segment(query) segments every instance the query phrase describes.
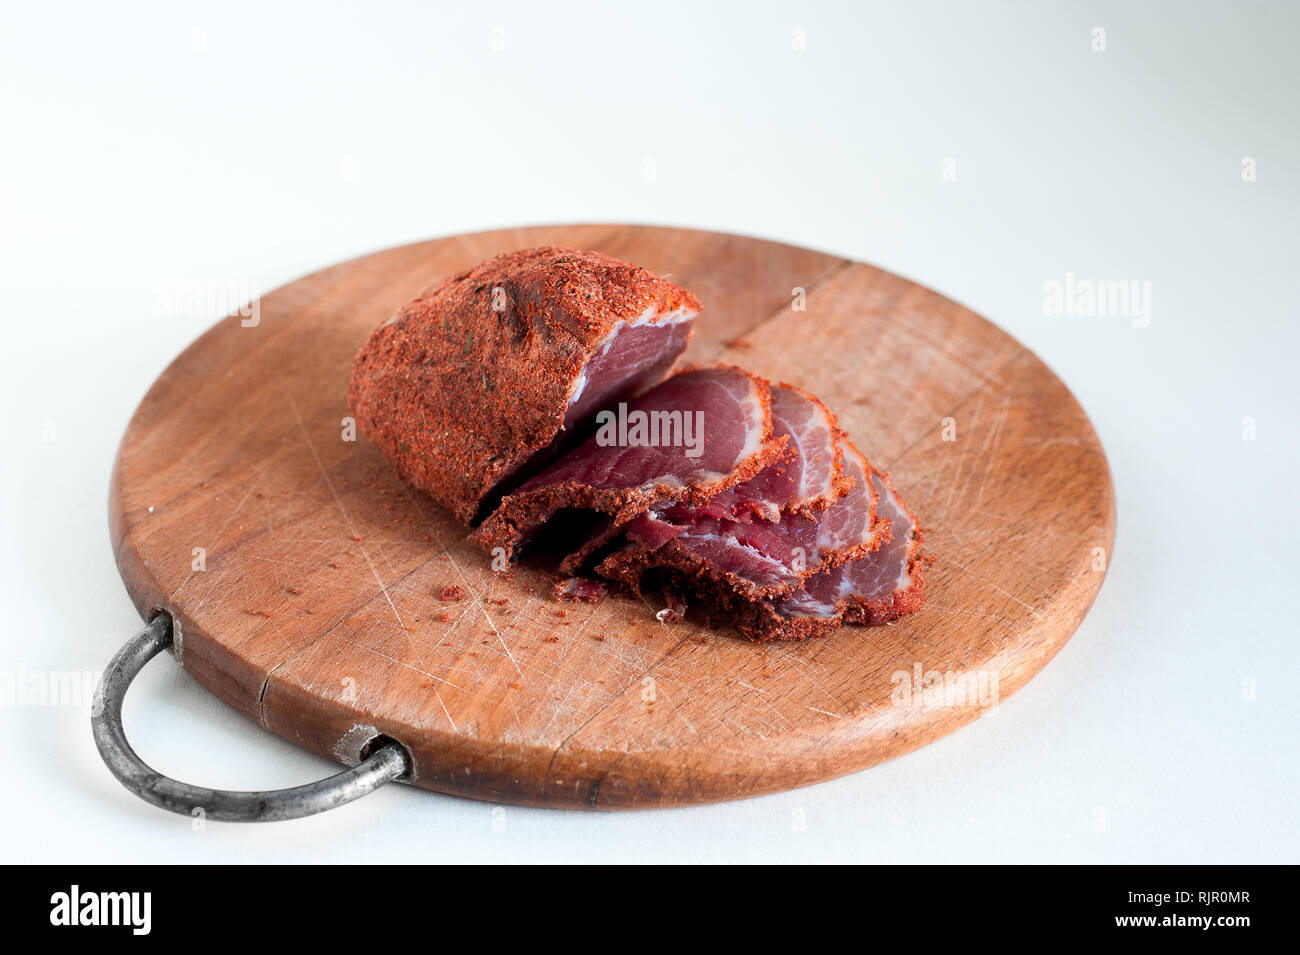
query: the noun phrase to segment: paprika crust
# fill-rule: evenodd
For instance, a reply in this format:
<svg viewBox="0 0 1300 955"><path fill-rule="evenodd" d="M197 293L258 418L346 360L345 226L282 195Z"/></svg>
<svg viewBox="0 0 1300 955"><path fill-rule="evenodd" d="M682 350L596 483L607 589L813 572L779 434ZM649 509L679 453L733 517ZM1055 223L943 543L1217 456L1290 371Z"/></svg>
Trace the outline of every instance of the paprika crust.
<svg viewBox="0 0 1300 955"><path fill-rule="evenodd" d="M578 428L595 408L626 399L663 378L686 346L700 302L689 292L645 270L602 254L554 246L504 254L438 283L375 330L355 358L348 394L349 405L360 426L404 478L467 523L473 522L485 500L500 483L527 469L535 457L558 453L567 429Z"/></svg>

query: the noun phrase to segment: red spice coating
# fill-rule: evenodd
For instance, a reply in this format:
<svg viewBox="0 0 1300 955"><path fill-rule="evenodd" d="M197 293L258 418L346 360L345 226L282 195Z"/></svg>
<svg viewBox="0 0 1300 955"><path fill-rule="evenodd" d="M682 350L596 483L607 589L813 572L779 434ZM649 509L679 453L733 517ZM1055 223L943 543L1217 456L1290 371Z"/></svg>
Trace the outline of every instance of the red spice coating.
<svg viewBox="0 0 1300 955"><path fill-rule="evenodd" d="M499 256L437 284L376 330L357 355L347 396L358 423L404 478L469 523L492 488L552 442L561 428L574 383L599 345L622 322L678 309L700 310L699 301L689 292L638 267L599 253L548 246Z"/></svg>
<svg viewBox="0 0 1300 955"><path fill-rule="evenodd" d="M869 601L854 595L842 609L844 622L866 625L879 625L891 622L920 609L924 603L924 570L930 559L920 550L924 540L924 531L916 516L901 497L895 493L894 497L912 525L911 540L907 557L907 572L909 576L909 585L906 589L892 591L889 596ZM882 473L881 477L892 492L893 486L887 473Z"/></svg>
<svg viewBox="0 0 1300 955"><path fill-rule="evenodd" d="M899 505L912 523L911 543L907 556L908 587L872 601L851 595L840 603L835 614L827 617L790 617L778 612L772 598L755 598L737 587L733 575L706 561L683 560L666 562L662 553L635 546L625 547L605 558L596 568L596 573L639 595L650 571L659 572L658 583L665 593L694 593L709 611L710 625L729 625L756 642L799 641L832 633L843 624L875 626L889 623L920 609L924 603L924 570L927 560L920 550L924 534L911 509L895 494ZM880 475L887 485L892 489L887 474Z"/></svg>

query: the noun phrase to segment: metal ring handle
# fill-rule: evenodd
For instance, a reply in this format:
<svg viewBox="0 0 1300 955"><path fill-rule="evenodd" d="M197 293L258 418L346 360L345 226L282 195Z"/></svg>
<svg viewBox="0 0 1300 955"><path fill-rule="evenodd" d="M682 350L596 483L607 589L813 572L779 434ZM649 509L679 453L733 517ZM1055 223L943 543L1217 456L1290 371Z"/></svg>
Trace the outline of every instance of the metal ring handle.
<svg viewBox="0 0 1300 955"><path fill-rule="evenodd" d="M172 645L172 621L169 615L161 612L125 644L112 659L97 688L91 720L96 745L109 770L129 790L151 804L178 814L193 815L196 809L212 820L242 822L277 821L303 817L351 802L409 773L409 757L399 744L389 741L375 748L358 765L325 779L298 787L266 791L232 791L193 786L162 775L143 762L127 741L122 722L122 706L129 684L151 659Z"/></svg>

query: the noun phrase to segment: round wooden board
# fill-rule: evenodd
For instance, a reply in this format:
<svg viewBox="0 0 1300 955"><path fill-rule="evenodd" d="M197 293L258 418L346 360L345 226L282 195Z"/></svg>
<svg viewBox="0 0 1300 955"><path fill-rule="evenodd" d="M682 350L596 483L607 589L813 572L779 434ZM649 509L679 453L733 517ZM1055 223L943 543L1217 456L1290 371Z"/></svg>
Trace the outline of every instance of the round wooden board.
<svg viewBox="0 0 1300 955"><path fill-rule="evenodd" d="M738 236L668 228L592 225L505 230L429 241L377 253L309 275L262 298L257 320L228 317L190 346L153 385L123 436L109 500L118 567L142 615L164 607L176 620L181 665L218 697L285 739L349 765L377 732L403 742L414 757L416 786L509 803L603 809L653 807L734 799L816 783L898 756L955 730L1022 686L1071 636L1101 585L1114 531L1113 489L1100 441L1071 393L1031 352L967 309L895 275L822 253ZM352 356L371 330L432 282L499 252L552 243L599 250L645 266L695 291L705 305L687 361L727 360L820 394L876 466L888 471L925 526L931 555L925 610L885 628L847 628L809 643L756 645L694 622L659 624L647 603L613 596L596 605L555 603L546 577L528 569L496 574L451 517L400 481L366 437L345 440L346 390ZM948 676L949 697L910 684ZM451 584L465 589L464 600L439 598ZM806 311L791 306L797 289L805 290Z"/></svg>

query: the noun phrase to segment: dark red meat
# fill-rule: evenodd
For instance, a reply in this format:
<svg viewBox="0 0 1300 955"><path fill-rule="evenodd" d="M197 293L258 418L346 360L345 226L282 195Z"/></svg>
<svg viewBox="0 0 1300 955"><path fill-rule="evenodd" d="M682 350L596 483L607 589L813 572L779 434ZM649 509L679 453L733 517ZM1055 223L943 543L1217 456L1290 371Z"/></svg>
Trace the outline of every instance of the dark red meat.
<svg viewBox="0 0 1300 955"><path fill-rule="evenodd" d="M714 516L712 502L701 509L683 503L657 508L632 520L626 528L627 545L601 562L597 572L636 589L647 569L671 569L698 584L707 579L709 592L727 591L746 601L788 594L807 577L876 549L888 533L888 524L876 518L876 490L867 477L870 465L851 443L844 441L844 476L853 486L824 510L810 517L800 513L783 512L777 521L739 521Z"/></svg>
<svg viewBox="0 0 1300 955"><path fill-rule="evenodd" d="M510 558L556 513L565 509L584 509L608 515L617 529L651 507L676 502L703 504L720 491L752 477L781 453L785 441L773 438L769 386L763 379L729 365L687 371L668 379L615 413L598 413L596 434L504 498L471 538L490 553L499 548Z"/></svg>
<svg viewBox="0 0 1300 955"><path fill-rule="evenodd" d="M740 521L754 520L778 521L783 513L795 512L809 515L828 506L850 486L852 480L843 474L843 457L839 440L840 434L834 414L816 397L787 384L778 384L771 387L773 435L787 438L786 453L750 480L721 492L698 510L699 514Z"/></svg>
<svg viewBox="0 0 1300 955"><path fill-rule="evenodd" d="M881 515L891 521L892 538L876 551L808 579L801 590L773 604L777 613L787 620L837 624L840 618L850 623L883 624L919 609L923 601L922 563L920 556L921 533L915 518L884 475L873 471L872 480L879 494Z"/></svg>

